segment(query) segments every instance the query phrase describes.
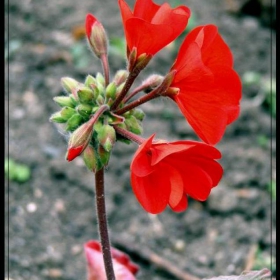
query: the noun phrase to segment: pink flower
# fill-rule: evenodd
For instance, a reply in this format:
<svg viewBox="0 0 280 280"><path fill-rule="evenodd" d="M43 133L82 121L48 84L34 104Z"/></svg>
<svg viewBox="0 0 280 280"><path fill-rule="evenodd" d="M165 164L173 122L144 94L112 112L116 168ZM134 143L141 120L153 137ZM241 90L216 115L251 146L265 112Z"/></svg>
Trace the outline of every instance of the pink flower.
<svg viewBox="0 0 280 280"><path fill-rule="evenodd" d="M180 49L176 60L171 69L176 71L175 76L170 86L173 89L178 88L177 93L169 95L177 104L187 120L200 138L205 142L213 145L220 141L225 131L227 125L231 124L239 116L241 93L241 82L239 77L233 69L233 59L231 51L220 35L216 26L212 25L204 25L196 28L189 33L185 39Z"/></svg>
<svg viewBox="0 0 280 280"><path fill-rule="evenodd" d="M129 54L132 51L133 47L137 47L137 57L145 53L148 55L153 55L178 37L184 30L188 22L190 15L190 11L188 7L182 6L172 9L167 2L161 5L156 4L151 0L136 0L133 12L124 0L119 0L119 4L121 12L128 50Z"/></svg>
<svg viewBox="0 0 280 280"><path fill-rule="evenodd" d="M89 240L84 246L88 267L88 280L107 280L106 274L105 272L102 252L100 242L93 240ZM111 248L111 252L113 261L113 266L116 278L116 280L137 280L134 276L137 272L139 268L130 260L129 256L115 248Z"/></svg>
<svg viewBox="0 0 280 280"><path fill-rule="evenodd" d="M133 190L139 202L146 211L153 214L157 214L163 211L168 204L173 211L179 212L187 209L187 195L197 200L202 201L207 199L212 188L216 186L222 177L223 170L220 164L214 160L221 158L221 153L214 147L206 144L194 141L158 142L153 143L154 134L144 142L143 142L135 154L131 164L131 182Z"/></svg>

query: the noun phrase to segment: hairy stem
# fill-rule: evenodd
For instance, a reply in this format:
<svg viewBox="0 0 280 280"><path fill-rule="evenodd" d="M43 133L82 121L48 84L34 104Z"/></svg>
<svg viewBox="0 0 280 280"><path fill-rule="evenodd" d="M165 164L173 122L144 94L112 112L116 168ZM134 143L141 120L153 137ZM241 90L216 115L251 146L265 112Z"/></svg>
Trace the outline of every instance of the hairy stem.
<svg viewBox="0 0 280 280"><path fill-rule="evenodd" d="M106 209L105 205L104 182L104 170L103 168L95 172L95 177L96 199L96 204L98 220L99 230L100 237L102 250L104 263L106 274L108 280L115 280L115 276L113 268L113 265L110 247L110 243L107 225Z"/></svg>
<svg viewBox="0 0 280 280"><path fill-rule="evenodd" d="M115 125L114 124L114 128L117 133L126 138L135 142L140 145L145 141L145 139L125 129L119 127Z"/></svg>
<svg viewBox="0 0 280 280"><path fill-rule="evenodd" d="M101 55L101 59L103 70L105 81L105 88L109 83L109 69L108 58L106 54L102 54L104 55Z"/></svg>

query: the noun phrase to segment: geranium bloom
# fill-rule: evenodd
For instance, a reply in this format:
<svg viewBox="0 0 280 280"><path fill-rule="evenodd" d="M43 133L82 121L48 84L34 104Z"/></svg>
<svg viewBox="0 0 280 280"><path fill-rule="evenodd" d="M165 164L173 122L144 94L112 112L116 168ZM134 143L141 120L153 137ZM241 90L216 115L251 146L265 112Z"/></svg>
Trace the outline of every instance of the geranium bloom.
<svg viewBox="0 0 280 280"><path fill-rule="evenodd" d="M104 267L103 257L99 241L91 240L84 244L84 249L87 261L88 267L88 280L107 280L106 273ZM137 272L139 268L134 264L126 254L114 248L111 248L112 257L114 272L115 272L116 280L137 280L134 276Z"/></svg>
<svg viewBox="0 0 280 280"><path fill-rule="evenodd" d="M227 126L237 118L240 110L239 105L241 97L241 84L239 76L233 69L233 57L230 49L219 34L216 26L212 25L204 25L196 28L189 33L185 39L180 49L176 60L171 69L176 71L175 76L170 86L178 89L178 93L169 95L177 104L189 123L201 139L207 143L214 145L221 139Z"/></svg>
<svg viewBox="0 0 280 280"><path fill-rule="evenodd" d="M190 15L190 10L186 6L182 6L172 9L169 4L165 3L161 5L156 4L150 0L136 0L133 13L127 4L124 0L119 0L119 4L121 12L128 50L129 53L135 46L137 49L137 58L142 54L153 55L175 39L183 32L188 22Z"/></svg>
<svg viewBox="0 0 280 280"><path fill-rule="evenodd" d="M134 157L131 164L131 182L133 190L139 202L146 211L153 214L157 214L163 211L168 204L175 212L184 211L187 207L187 196L200 201L206 200L212 188L216 186L222 177L223 170L221 166L215 159L219 159L221 156L220 152L214 147L207 144L194 141L188 141L166 142L160 141L153 143L154 135L141 144Z"/></svg>

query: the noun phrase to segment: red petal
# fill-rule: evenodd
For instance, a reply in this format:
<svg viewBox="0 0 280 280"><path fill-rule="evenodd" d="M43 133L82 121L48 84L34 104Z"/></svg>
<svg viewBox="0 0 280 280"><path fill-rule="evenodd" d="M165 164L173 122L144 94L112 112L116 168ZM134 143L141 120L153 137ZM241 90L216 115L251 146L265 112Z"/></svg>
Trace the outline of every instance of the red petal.
<svg viewBox="0 0 280 280"><path fill-rule="evenodd" d="M73 160L82 153L84 149L87 146L81 145L83 146L79 146L74 148L72 146L72 148L70 147L67 152L66 158L68 161L72 161Z"/></svg>
<svg viewBox="0 0 280 280"><path fill-rule="evenodd" d="M181 212L185 210L186 210L187 206L188 206L188 202L187 197L186 195L183 195L180 202L174 207L173 207L170 205L169 205L173 211L177 212Z"/></svg>
<svg viewBox="0 0 280 280"><path fill-rule="evenodd" d="M153 1L149 0L144 0L146 1L141 0L137 0L135 4L134 11L134 13L133 13L135 17L141 18L146 21L151 22L153 17L159 9L160 7L160 5L155 4Z"/></svg>
<svg viewBox="0 0 280 280"><path fill-rule="evenodd" d="M85 26L87 37L89 38L91 37L92 27L92 25L98 20L91 14L87 14L85 22Z"/></svg>
<svg viewBox="0 0 280 280"><path fill-rule="evenodd" d="M139 177L145 176L149 174L154 171L154 167L151 166L151 157L148 153L152 144L153 139L155 135L151 135L146 141L142 143L136 152L132 160L130 168L132 173L133 173L137 176L141 176Z"/></svg>
<svg viewBox="0 0 280 280"><path fill-rule="evenodd" d="M184 197L184 184L180 173L173 167L169 165L163 165L162 163L162 169L163 167L166 173L166 175L165 176L169 178L171 185L171 191L169 199L169 204L172 208L177 206L180 202L182 198L183 195Z"/></svg>
<svg viewBox="0 0 280 280"><path fill-rule="evenodd" d="M179 141L177 142L168 143L160 144L153 144L151 148L152 156L151 161L151 165L153 166L157 164L166 157L170 155L171 154L184 151L195 145L186 141Z"/></svg>
<svg viewBox="0 0 280 280"><path fill-rule="evenodd" d="M146 211L153 214L157 214L163 211L167 205L171 191L170 182L166 177L164 169L161 169L159 164L159 168L155 171L147 176L143 177L139 177L132 173L131 174L131 182L133 190L139 202Z"/></svg>

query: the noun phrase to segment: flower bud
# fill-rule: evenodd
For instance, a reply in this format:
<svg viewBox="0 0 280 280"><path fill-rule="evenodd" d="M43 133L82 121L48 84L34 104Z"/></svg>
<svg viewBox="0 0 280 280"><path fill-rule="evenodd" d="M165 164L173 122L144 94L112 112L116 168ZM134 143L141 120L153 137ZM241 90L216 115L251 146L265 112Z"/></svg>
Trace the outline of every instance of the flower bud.
<svg viewBox="0 0 280 280"><path fill-rule="evenodd" d="M85 25L87 38L92 50L99 59L103 54L107 54L108 45L106 33L103 26L93 15L87 13Z"/></svg>
<svg viewBox="0 0 280 280"><path fill-rule="evenodd" d="M102 168L102 166L100 162L98 153L96 151L92 145L88 145L84 151L83 154L83 159L85 164L90 171L95 172Z"/></svg>
<svg viewBox="0 0 280 280"><path fill-rule="evenodd" d="M85 85L86 87L90 87L91 85L95 85L96 84L96 80L93 76L89 75L88 74L85 80Z"/></svg>
<svg viewBox="0 0 280 280"><path fill-rule="evenodd" d="M113 81L114 82L116 86L118 86L126 81L127 78L129 74L127 70L118 70L115 75Z"/></svg>
<svg viewBox="0 0 280 280"><path fill-rule="evenodd" d="M102 87L105 87L105 80L104 76L100 73L98 72L96 76L96 81L102 85Z"/></svg>
<svg viewBox="0 0 280 280"><path fill-rule="evenodd" d="M53 114L52 114L49 120L56 123L63 123L67 122L67 119L66 119L61 116L61 112L57 112Z"/></svg>
<svg viewBox="0 0 280 280"><path fill-rule="evenodd" d="M92 106L91 106L87 104L81 104L77 106L76 109L77 111L82 117L87 118L92 114Z"/></svg>
<svg viewBox="0 0 280 280"><path fill-rule="evenodd" d="M65 106L73 108L75 107L75 103L74 103L73 99L68 96L56 96L58 97L54 97L53 99L59 106L63 107Z"/></svg>
<svg viewBox="0 0 280 280"><path fill-rule="evenodd" d="M76 113L76 110L70 107L63 107L61 111L61 115L64 119L68 120L73 115Z"/></svg>
<svg viewBox="0 0 280 280"><path fill-rule="evenodd" d="M111 152L106 151L101 145L99 145L98 152L100 161L102 165L102 167L107 165L109 161Z"/></svg>
<svg viewBox="0 0 280 280"><path fill-rule="evenodd" d="M75 79L68 77L63 77L62 79L61 77L61 82L62 86L67 93L70 94L71 94L74 89L79 85L79 81L78 83Z"/></svg>
<svg viewBox="0 0 280 280"><path fill-rule="evenodd" d="M110 98L114 100L116 96L116 90L117 90L116 86L114 82L111 83L106 87L105 92L105 96L108 100Z"/></svg>
<svg viewBox="0 0 280 280"><path fill-rule="evenodd" d="M133 116L140 121L142 121L144 119L145 115L145 113L143 112L144 111L138 108L135 108L133 111Z"/></svg>
<svg viewBox="0 0 280 280"><path fill-rule="evenodd" d="M82 122L83 122L83 118L82 116L78 114L74 114L73 116L68 119L66 128L64 129L67 131L73 131L78 127L79 127Z"/></svg>
<svg viewBox="0 0 280 280"><path fill-rule="evenodd" d="M163 77L160 75L154 74L150 76L142 83L142 87L145 87L145 91L149 91L148 92L155 88L161 84L163 80Z"/></svg>
<svg viewBox="0 0 280 280"><path fill-rule="evenodd" d="M67 161L71 161L81 154L85 149L88 145L91 140L91 139L93 132L93 124L91 120L88 121L76 129L72 134L69 140L68 145L68 150L66 156Z"/></svg>
<svg viewBox="0 0 280 280"><path fill-rule="evenodd" d="M98 133L97 138L101 146L108 152L110 152L116 140L116 134L115 130L112 126L108 125L103 125L98 129Z"/></svg>
<svg viewBox="0 0 280 280"><path fill-rule="evenodd" d="M81 103L93 103L94 101L94 95L93 91L90 88L85 86L82 86L78 89L77 94L79 99Z"/></svg>
<svg viewBox="0 0 280 280"><path fill-rule="evenodd" d="M134 133L138 135L141 135L143 131L141 123L132 115L128 118L126 118L125 123L127 127L127 128L129 131Z"/></svg>

